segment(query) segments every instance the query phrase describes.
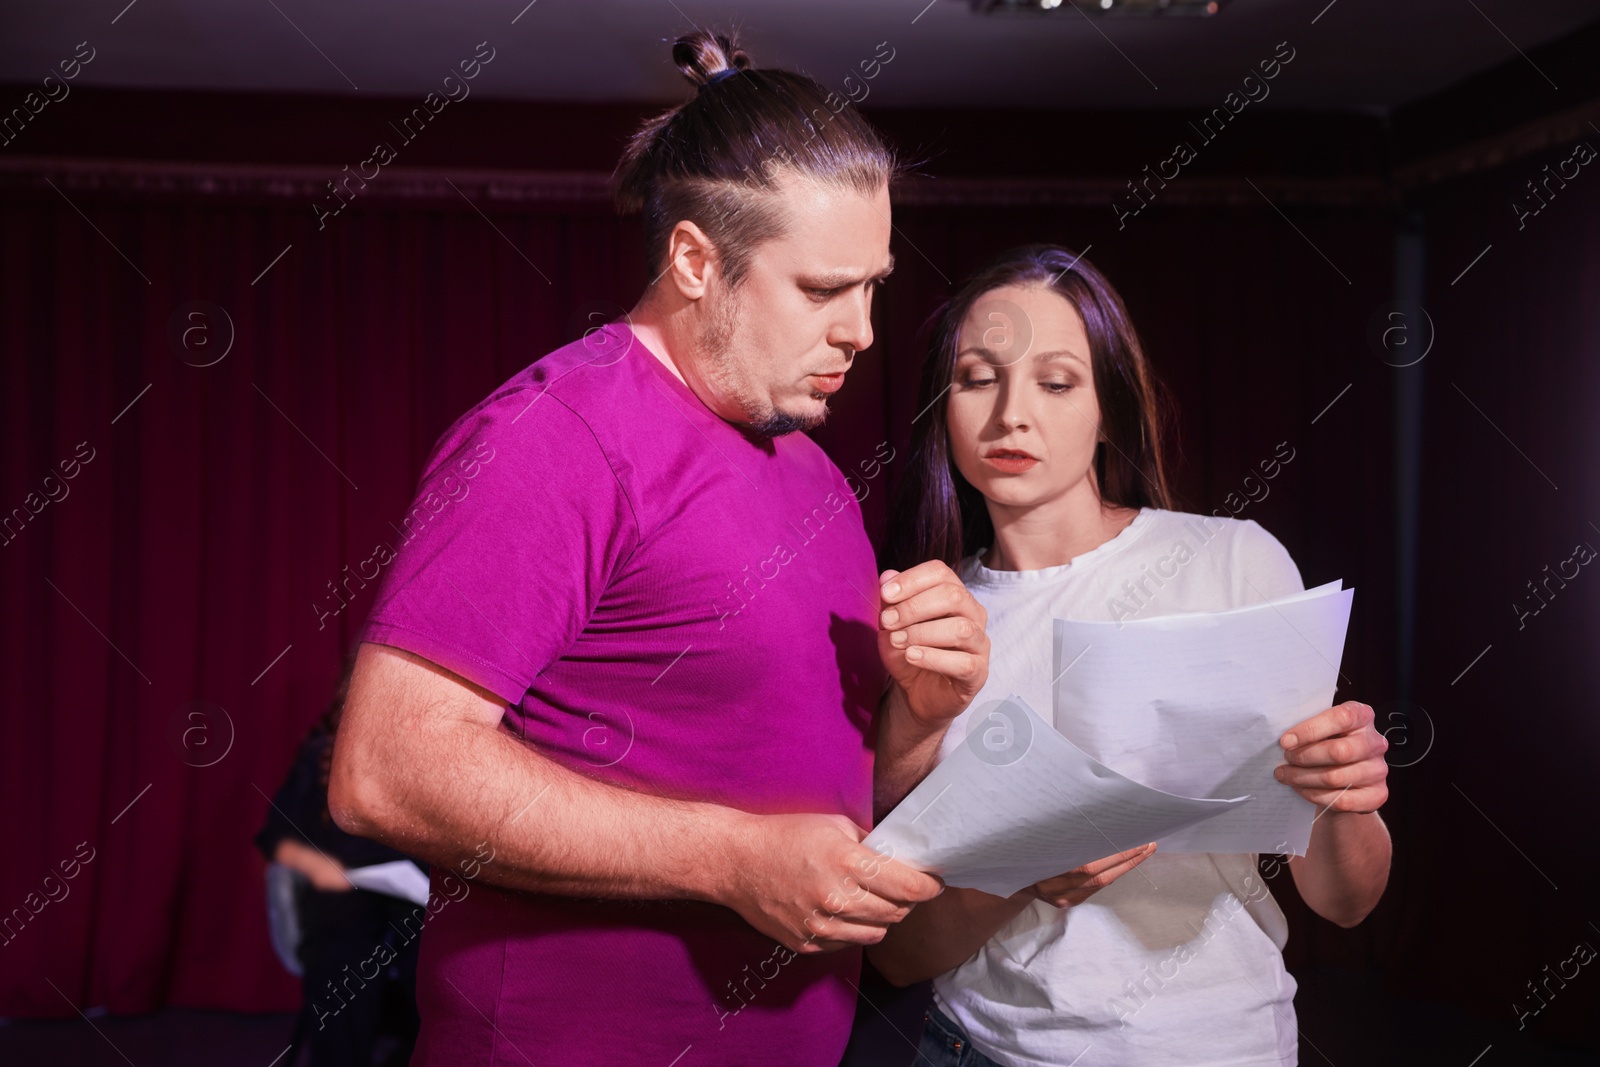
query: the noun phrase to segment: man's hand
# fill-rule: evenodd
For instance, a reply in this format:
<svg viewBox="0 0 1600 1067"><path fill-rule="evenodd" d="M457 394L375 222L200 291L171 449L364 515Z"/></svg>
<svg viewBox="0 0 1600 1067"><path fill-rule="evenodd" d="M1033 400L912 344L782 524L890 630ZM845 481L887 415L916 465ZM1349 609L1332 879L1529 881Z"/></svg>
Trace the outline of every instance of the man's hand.
<svg viewBox="0 0 1600 1067"><path fill-rule="evenodd" d="M1280 740L1287 763L1276 768L1277 779L1294 787L1299 794L1326 810L1356 813L1373 813L1388 799L1386 752L1389 741L1373 727L1374 715L1372 707L1353 700L1323 711L1290 729Z"/></svg>
<svg viewBox="0 0 1600 1067"><path fill-rule="evenodd" d="M936 897L942 888L938 879L885 857L858 843L866 834L844 816L799 814L752 816L732 838L727 862L728 882L718 899L758 930L799 954L813 954L880 942L890 924L901 921L916 903Z"/></svg>
<svg viewBox="0 0 1600 1067"><path fill-rule="evenodd" d="M913 717L928 726L943 725L965 710L987 680L990 642L986 633L987 612L945 563L935 560L922 563L904 572L885 570L880 576L879 653L896 685L903 691L907 708Z"/></svg>
<svg viewBox="0 0 1600 1067"><path fill-rule="evenodd" d="M1037 883L1020 891L1016 895L1036 898L1061 909L1080 904L1143 862L1156 851L1156 843L1151 843L1091 862L1064 874Z"/></svg>

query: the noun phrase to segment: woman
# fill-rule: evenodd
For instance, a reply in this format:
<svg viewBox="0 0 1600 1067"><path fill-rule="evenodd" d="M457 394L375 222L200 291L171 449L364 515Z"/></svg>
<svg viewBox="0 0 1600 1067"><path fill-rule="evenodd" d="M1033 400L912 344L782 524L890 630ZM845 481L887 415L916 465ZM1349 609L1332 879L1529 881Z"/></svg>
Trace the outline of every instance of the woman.
<svg viewBox="0 0 1600 1067"><path fill-rule="evenodd" d="M1173 510L1163 455L1163 400L1119 296L1091 264L1063 248L1039 244L1008 252L965 284L939 312L924 370L910 465L885 549L887 568L933 558L949 563L988 612L991 659L987 684L944 737L943 755L962 742L974 708L1014 691L1046 713L1050 707L1051 617L1108 621L1126 581L1194 535L1196 517ZM954 887L918 907L868 954L895 985L936 978L921 1054L934 1065L1141 1065L1296 1064L1295 983L1282 966L1286 924L1250 854L1157 854L1150 844L1103 859L1005 898ZM1307 855L1288 861L1297 890L1313 911L1344 927L1367 916L1385 887L1390 859L1389 834L1376 810L1386 799L1385 739L1373 729L1371 708L1349 701L1286 732L1279 780L1320 806ZM1231 609L1302 590L1298 569L1280 543L1254 521L1205 517L1209 539L1140 609L1140 616Z"/></svg>

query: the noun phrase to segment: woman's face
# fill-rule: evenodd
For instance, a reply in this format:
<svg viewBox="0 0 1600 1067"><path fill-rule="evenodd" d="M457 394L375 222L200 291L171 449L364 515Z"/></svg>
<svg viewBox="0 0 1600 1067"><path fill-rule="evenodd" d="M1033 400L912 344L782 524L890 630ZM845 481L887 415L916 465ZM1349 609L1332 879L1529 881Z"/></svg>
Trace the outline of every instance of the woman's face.
<svg viewBox="0 0 1600 1067"><path fill-rule="evenodd" d="M947 409L951 453L958 471L994 505L1027 508L1082 492L1097 497L1091 470L1101 417L1092 374L1090 348L1081 318L1070 302L1042 284L1000 287L987 292L974 303L961 327Z"/></svg>

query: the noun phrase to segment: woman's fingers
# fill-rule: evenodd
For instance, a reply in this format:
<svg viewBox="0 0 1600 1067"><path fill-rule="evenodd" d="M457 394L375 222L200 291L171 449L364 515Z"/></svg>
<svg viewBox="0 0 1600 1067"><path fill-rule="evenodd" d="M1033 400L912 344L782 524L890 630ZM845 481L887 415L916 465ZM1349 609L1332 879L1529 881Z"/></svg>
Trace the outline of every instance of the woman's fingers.
<svg viewBox="0 0 1600 1067"><path fill-rule="evenodd" d="M1085 876L1093 876L1125 864L1141 861L1157 848L1153 841L1091 862L1082 866L1069 874L1081 874Z"/></svg>
<svg viewBox="0 0 1600 1067"><path fill-rule="evenodd" d="M883 604L880 620L884 627L893 630L917 623L950 616L961 616L974 621L981 633L987 623L987 613L956 576L942 561L927 561L884 581L879 588Z"/></svg>
<svg viewBox="0 0 1600 1067"><path fill-rule="evenodd" d="M1280 738L1280 743L1286 750L1299 748L1329 738L1358 731L1364 727L1370 727L1374 718L1373 708L1356 701L1346 701L1341 704L1325 710L1293 727Z"/></svg>
<svg viewBox="0 0 1600 1067"><path fill-rule="evenodd" d="M965 617L957 616L914 624L890 631L890 646L903 650L916 646L930 647L975 652L979 650L984 640L984 630L972 620Z"/></svg>
<svg viewBox="0 0 1600 1067"><path fill-rule="evenodd" d="M1284 759L1289 763L1302 766L1331 766L1357 763L1385 753L1389 746L1388 740L1369 726L1357 732L1303 745L1293 749L1286 750Z"/></svg>
<svg viewBox="0 0 1600 1067"><path fill-rule="evenodd" d="M1384 755L1389 746L1388 740L1374 728L1372 707L1355 701L1347 701L1294 726L1281 737L1285 762L1274 770L1278 780L1293 787L1301 796L1326 809L1361 812L1376 811L1387 799L1387 766Z"/></svg>
<svg viewBox="0 0 1600 1067"><path fill-rule="evenodd" d="M927 560L902 572L885 571L880 574L880 590L885 601L891 603L902 601L928 589L951 580L959 581L952 570L941 560Z"/></svg>
<svg viewBox="0 0 1600 1067"><path fill-rule="evenodd" d="M948 648L928 648L924 645L913 645L906 649L906 662L915 667L941 675L964 686L976 681L984 672L984 657L971 653L961 653Z"/></svg>
<svg viewBox="0 0 1600 1067"><path fill-rule="evenodd" d="M1073 879L1074 884L1068 884L1065 876L1035 886L1036 896L1059 909L1081 903L1129 872L1143 862L1151 852L1147 852L1134 858L1121 862L1094 875Z"/></svg>
<svg viewBox="0 0 1600 1067"><path fill-rule="evenodd" d="M1340 811L1369 812L1378 810L1388 799L1386 762L1379 758L1356 764L1324 769L1283 766L1277 767L1277 777L1294 788L1302 797L1322 807Z"/></svg>
<svg viewBox="0 0 1600 1067"><path fill-rule="evenodd" d="M1297 790L1302 796L1321 807L1344 812L1369 813L1380 809L1389 797L1386 783L1367 787L1336 790L1301 789Z"/></svg>
<svg viewBox="0 0 1600 1067"><path fill-rule="evenodd" d="M959 680L967 668L968 660L945 657L924 657L921 653L940 649L980 655L987 649L986 611L942 561L930 561L892 577L883 586L883 606L879 617L891 647L907 654L908 661Z"/></svg>
<svg viewBox="0 0 1600 1067"><path fill-rule="evenodd" d="M1035 896L1059 908L1079 903L1124 875L1143 862L1157 850L1154 842L1094 861L1065 874L1041 882L1030 888Z"/></svg>
<svg viewBox="0 0 1600 1067"><path fill-rule="evenodd" d="M1324 767L1304 767L1285 764L1277 766L1275 773L1278 780L1297 788L1310 788L1336 790L1369 786L1385 780L1387 776L1387 764L1380 758L1372 758L1355 763Z"/></svg>
<svg viewBox="0 0 1600 1067"><path fill-rule="evenodd" d="M940 675L955 683L961 691L981 689L980 680L987 664L984 657L970 653L918 646L914 646L906 650L906 661L914 667Z"/></svg>

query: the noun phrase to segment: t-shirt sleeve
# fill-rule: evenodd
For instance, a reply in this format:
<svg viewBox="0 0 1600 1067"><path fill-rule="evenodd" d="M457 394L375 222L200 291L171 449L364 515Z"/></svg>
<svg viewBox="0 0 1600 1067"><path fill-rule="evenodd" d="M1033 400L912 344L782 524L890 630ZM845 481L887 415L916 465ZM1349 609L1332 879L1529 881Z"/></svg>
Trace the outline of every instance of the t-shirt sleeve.
<svg viewBox="0 0 1600 1067"><path fill-rule="evenodd" d="M1240 606L1249 606L1301 592L1305 588L1298 568L1290 554L1277 538L1253 520L1242 520L1233 544L1232 575L1234 603Z"/></svg>
<svg viewBox="0 0 1600 1067"><path fill-rule="evenodd" d="M523 389L496 396L457 422L435 446L406 517L361 639L407 650L495 693L509 704L519 703L537 675L576 640L617 569L637 544L639 528L630 501L605 452L586 422L556 397Z"/></svg>

